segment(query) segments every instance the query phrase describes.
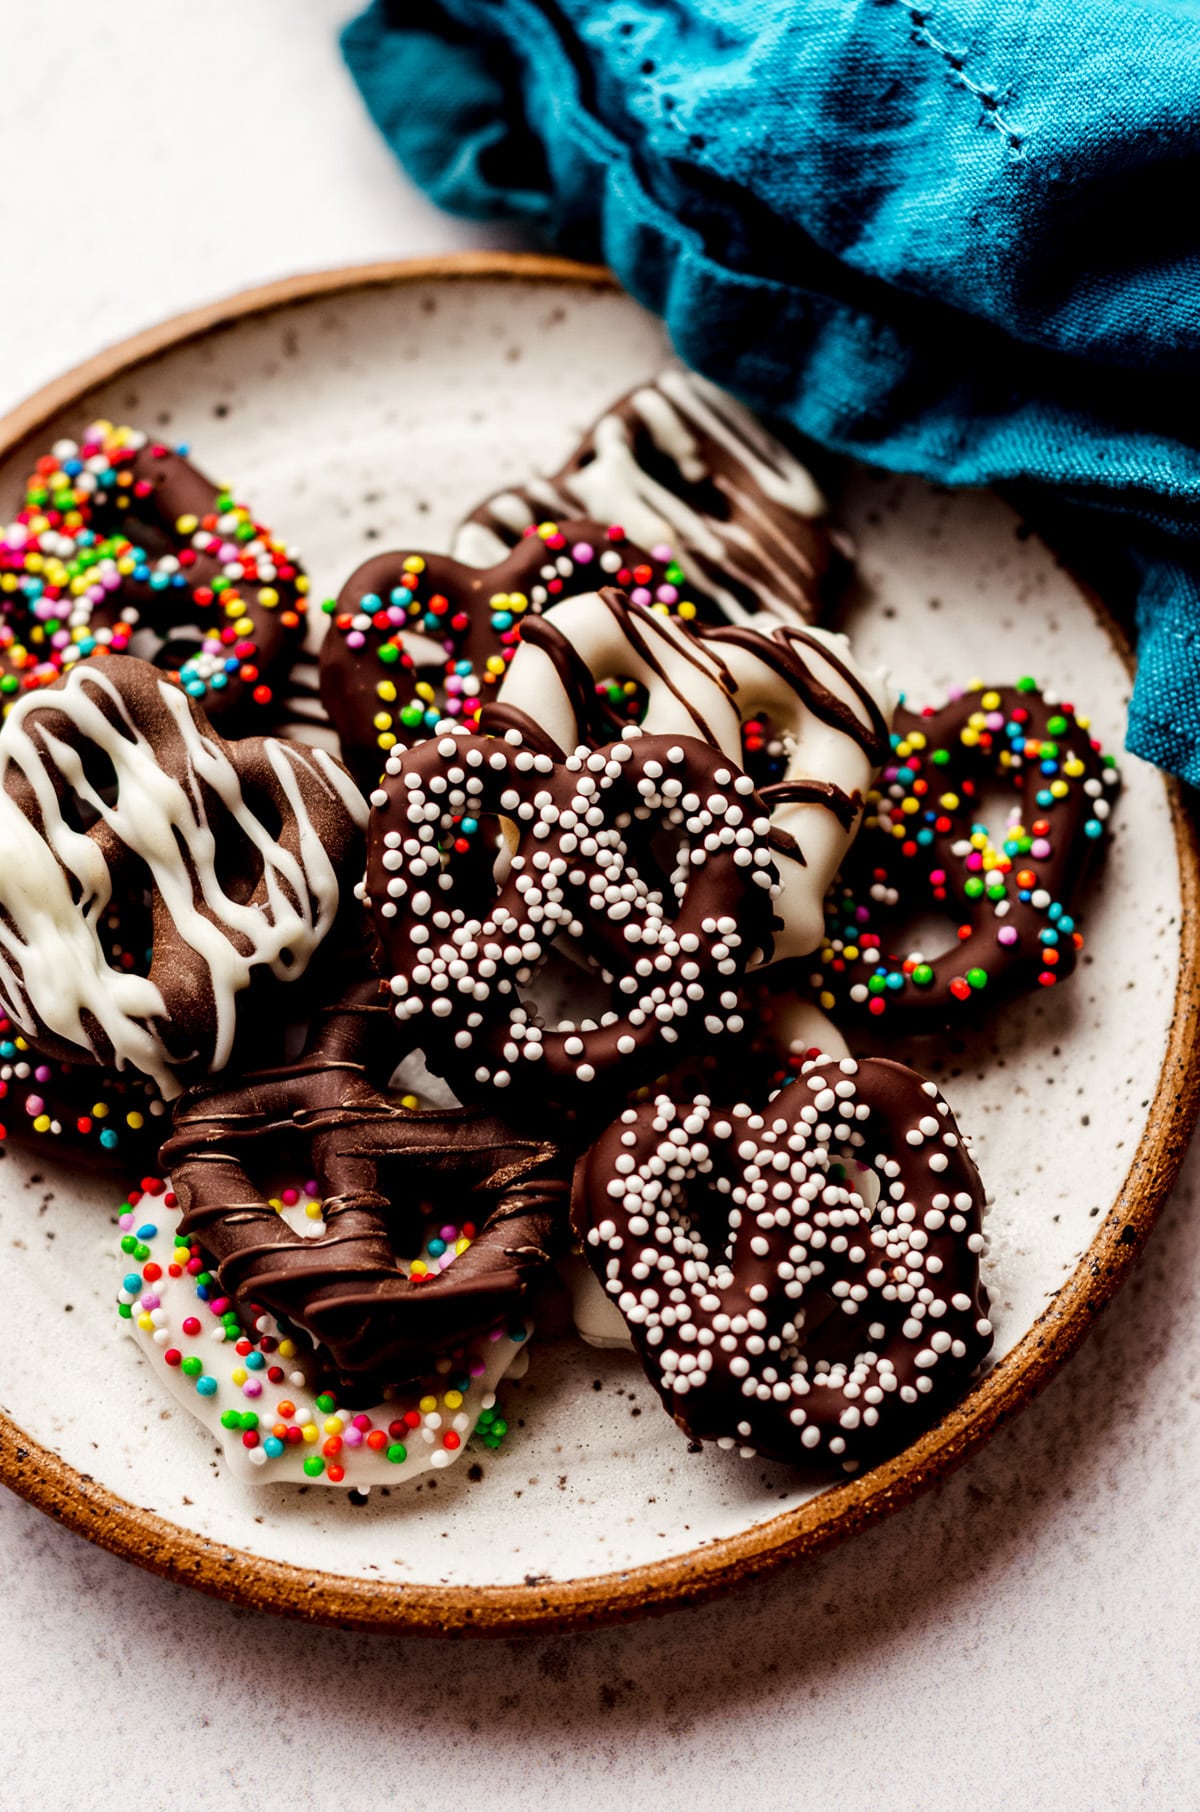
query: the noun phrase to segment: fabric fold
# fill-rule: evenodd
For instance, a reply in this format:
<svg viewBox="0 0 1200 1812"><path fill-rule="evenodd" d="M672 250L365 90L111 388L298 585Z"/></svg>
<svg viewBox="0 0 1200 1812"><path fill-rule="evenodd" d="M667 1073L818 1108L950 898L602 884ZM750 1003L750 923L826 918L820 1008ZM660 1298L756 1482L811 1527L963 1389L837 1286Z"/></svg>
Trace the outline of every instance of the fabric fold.
<svg viewBox="0 0 1200 1812"><path fill-rule="evenodd" d="M1053 529L1056 512L1135 596L1140 665L1129 717L1129 747L1200 784L1200 453L1196 422L1200 340L1200 243L1193 227L1200 160L1200 20L1194 7L1116 0L1103 19L1058 0L915 6L900 0L818 1L782 8L756 0L608 0L378 0L344 32L344 53L373 116L411 175L442 206L480 219L512 219L559 252L604 259L635 298L660 314L686 362L829 450L950 484L1019 486L1037 499L1039 521Z"/></svg>

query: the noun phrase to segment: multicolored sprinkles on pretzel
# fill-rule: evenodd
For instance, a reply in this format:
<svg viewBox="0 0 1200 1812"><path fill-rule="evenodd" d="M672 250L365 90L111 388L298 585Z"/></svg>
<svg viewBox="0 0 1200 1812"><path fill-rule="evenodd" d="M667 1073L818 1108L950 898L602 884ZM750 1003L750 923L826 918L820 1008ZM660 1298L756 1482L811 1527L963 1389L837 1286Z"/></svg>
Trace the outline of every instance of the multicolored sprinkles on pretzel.
<svg viewBox="0 0 1200 1812"><path fill-rule="evenodd" d="M185 691L218 718L226 708L255 707L259 716L274 700L276 683L303 638L307 578L288 549L229 490L212 484L178 451L129 427L98 420L77 441L62 439L36 465L16 520L0 532L0 697L4 710L20 693L49 684L74 662L101 654L128 652L138 631L151 631L160 642L159 664L174 668ZM195 634L192 652L174 639L180 628Z"/></svg>
<svg viewBox="0 0 1200 1812"><path fill-rule="evenodd" d="M822 1009L915 1032L943 1029L977 1015L1001 999L1029 989L1051 987L1071 973L1082 945L1075 905L1103 849L1120 776L1113 758L1091 737L1088 718L1026 677L1013 686L987 687L976 681L938 710L898 711L890 761L868 798L861 834L827 899L826 939L811 981ZM958 935L950 949L932 956L900 944L907 923L930 913L945 915ZM977 816L986 787L997 780L1020 795L999 838Z"/></svg>
<svg viewBox="0 0 1200 1812"><path fill-rule="evenodd" d="M85 1064L73 1065L45 1058L31 1049L20 1029L0 1005L0 1140L48 1148L56 1155L86 1155L121 1164L156 1152L167 1125L167 1110L155 1086L134 1072L115 1076Z"/></svg>
<svg viewBox="0 0 1200 1812"><path fill-rule="evenodd" d="M558 601L609 584L620 585L648 607L690 622L697 610L680 589L685 579L669 547L660 544L648 551L631 544L620 525L580 520L530 525L495 567L479 569L434 553L393 552L375 556L352 573L338 597L322 605L331 622L321 654L321 697L340 738L343 758L364 787L372 785L391 750L428 738L445 718L474 731L482 707L496 692L519 644L522 621Z"/></svg>
<svg viewBox="0 0 1200 1812"><path fill-rule="evenodd" d="M263 1312L243 1322L196 1241L167 1230L177 1219L176 1199L162 1179L149 1177L129 1193L118 1220L123 1271L117 1297L117 1313L172 1393L218 1438L230 1469L257 1482L331 1485L366 1491L373 1484L392 1484L452 1466L472 1438L495 1451L509 1429L496 1401L495 1387L504 1375L522 1369L529 1325L522 1321L496 1327L440 1360L419 1384L366 1406L345 1402L336 1385L322 1376L320 1357L302 1331ZM410 1277L435 1276L471 1246L473 1228L469 1223L440 1226L428 1235L422 1255L410 1265ZM317 1234L324 1224L316 1183L284 1188L274 1202L278 1212Z"/></svg>

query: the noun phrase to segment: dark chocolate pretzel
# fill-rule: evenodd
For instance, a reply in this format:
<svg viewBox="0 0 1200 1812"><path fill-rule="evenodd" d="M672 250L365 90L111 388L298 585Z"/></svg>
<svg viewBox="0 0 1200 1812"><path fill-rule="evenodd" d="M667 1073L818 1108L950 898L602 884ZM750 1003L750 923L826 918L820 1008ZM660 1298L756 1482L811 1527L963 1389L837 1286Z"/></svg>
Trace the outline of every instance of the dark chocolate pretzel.
<svg viewBox="0 0 1200 1812"><path fill-rule="evenodd" d="M141 1070L169 1097L183 1080L223 1068L232 1054L242 991L296 980L333 926L342 903L345 869L356 869L367 808L340 764L322 752L267 738L224 743L199 709L168 677L131 656L79 663L53 685L18 702L0 730L0 839L7 859L0 868L0 998L33 1049L69 1061Z"/></svg>
<svg viewBox="0 0 1200 1812"><path fill-rule="evenodd" d="M773 897L778 885L765 813L746 775L698 739L644 736L634 730L621 742L556 760L522 746L516 731L502 740L447 733L389 760L382 786L373 794L365 893L399 1020L407 1023L428 1059L464 1095L517 1082L558 1103L630 1088L667 1068L682 1033L715 1036L742 1028L737 985L748 962L770 946ZM521 992L555 940L566 934L610 989L611 1008L596 1019L543 1028ZM496 819L513 826L516 846L501 855ZM671 845L665 855L651 847L656 831Z"/></svg>
<svg viewBox="0 0 1200 1812"><path fill-rule="evenodd" d="M379 986L372 978L322 1016L305 1053L285 1067L254 1073L225 1088L194 1088L175 1105L174 1130L160 1157L184 1211L179 1232L196 1238L217 1266L222 1287L246 1317L263 1308L302 1327L324 1347L342 1380L396 1385L421 1374L438 1355L523 1310L535 1285L566 1241L567 1172L552 1140L519 1131L496 1116L466 1109L410 1110L372 1086L364 1070L365 1023L375 1010ZM401 1259L421 1249L426 1198L480 1227L470 1246L441 1272L411 1279ZM267 1199L268 1181L280 1170L314 1177L324 1201L324 1230L313 1238L294 1233Z"/></svg>
<svg viewBox="0 0 1200 1812"><path fill-rule="evenodd" d="M1087 719L1025 679L1015 686L974 687L937 710L897 712L892 756L868 801L861 834L827 900L826 935L812 983L825 1010L907 1032L937 1031L972 1019L1020 991L1054 985L1072 972L1082 940L1076 925L1076 904L1106 842L1111 807L1120 784L1115 762L1090 735ZM933 956L903 948L906 925L932 913L944 914L957 931L957 944ZM1011 787L1016 797L1009 822L998 838L978 819L982 796L989 782Z"/></svg>
<svg viewBox="0 0 1200 1812"><path fill-rule="evenodd" d="M675 551L701 618L747 624L761 617L789 623L818 621L827 595L847 569L846 547L827 519L825 502L803 462L732 396L679 364L672 364L610 406L583 437L572 456L553 476L527 479L490 497L460 526L451 549L458 559L483 566L497 561L528 525L549 517L590 516L618 522L642 546L668 543Z"/></svg>
<svg viewBox="0 0 1200 1812"><path fill-rule="evenodd" d="M179 453L135 430L100 421L77 442L63 441L37 463L16 521L0 532L0 693L8 705L22 693L53 682L58 673L80 659L106 653L144 653L177 680L227 734L271 724L279 686L304 638L306 578L290 551L226 490L216 486Z"/></svg>
<svg viewBox="0 0 1200 1812"><path fill-rule="evenodd" d="M481 707L492 697L515 651L523 622L557 600L612 582L631 588L647 605L688 614L694 608L677 588L683 578L666 547L647 552L629 541L621 528L586 519L531 526L494 565L475 567L438 554L397 551L374 556L354 571L340 592L320 654L320 696L340 739L343 758L363 787L373 786L392 748L410 746L428 737L443 719L456 719L473 731Z"/></svg>
<svg viewBox="0 0 1200 1812"><path fill-rule="evenodd" d="M797 1464L833 1461L850 1471L912 1440L959 1392L992 1343L986 1294L979 1279L983 1187L946 1103L932 1083L891 1060L818 1058L761 1108L715 1109L705 1096L680 1103L667 1096L626 1111L577 1164L571 1221L597 1276L623 1313L648 1375L675 1420L690 1436Z"/></svg>

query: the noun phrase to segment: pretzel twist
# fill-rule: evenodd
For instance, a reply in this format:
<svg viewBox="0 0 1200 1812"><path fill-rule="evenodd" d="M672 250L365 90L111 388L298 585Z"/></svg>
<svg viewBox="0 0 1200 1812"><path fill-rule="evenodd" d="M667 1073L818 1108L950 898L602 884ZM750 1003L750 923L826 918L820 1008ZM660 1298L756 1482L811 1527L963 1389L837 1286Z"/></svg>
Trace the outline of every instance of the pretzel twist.
<svg viewBox="0 0 1200 1812"><path fill-rule="evenodd" d="M978 1264L983 1186L948 1107L932 1083L891 1060L819 1059L761 1108L715 1109L707 1097L679 1103L667 1095L625 1112L577 1163L571 1221L597 1276L624 1315L646 1371L675 1420L690 1436L793 1463L833 1461L847 1471L912 1439L959 1391L990 1348L991 1330Z"/></svg>
<svg viewBox="0 0 1200 1812"><path fill-rule="evenodd" d="M748 778L696 738L645 737L634 732L621 742L555 759L511 741L447 733L390 760L383 784L373 795L365 892L399 1020L412 1026L427 1056L463 1094L520 1081L559 1102L616 1087L622 1094L665 1067L683 1033L716 1036L742 1028L737 985L747 963L769 944L777 872L768 847L768 824ZM598 1019L543 1028L522 992L553 943L566 933L610 990L611 1007ZM510 825L516 846L502 853L503 877L497 874L495 820ZM654 832L664 833L671 850L665 857L653 847Z"/></svg>
<svg viewBox="0 0 1200 1812"><path fill-rule="evenodd" d="M495 564L476 567L437 554L395 551L376 556L355 570L340 592L320 654L320 696L340 738L342 756L363 787L373 786L391 750L424 740L447 717L475 730L480 708L493 696L517 647L522 625L554 602L611 581L628 587L657 608L694 610L677 588L683 577L665 546L648 553L627 540L621 528L588 519L532 525Z"/></svg>
<svg viewBox="0 0 1200 1812"><path fill-rule="evenodd" d="M373 980L324 1015L304 1055L285 1067L251 1074L224 1088L194 1088L176 1104L173 1133L162 1149L162 1163L183 1208L180 1235L196 1238L218 1267L221 1284L247 1317L263 1308L302 1327L323 1347L342 1379L397 1384L422 1374L434 1358L520 1311L551 1258L566 1240L567 1183L555 1144L490 1115L459 1109L412 1111L373 1087L364 1071L365 1020L378 993ZM403 1260L423 1245L423 1203L430 1198L481 1224L472 1244L443 1271L426 1277L409 1276ZM315 1237L295 1233L271 1205L266 1185L282 1168L315 1179L323 1204L323 1230Z"/></svg>
<svg viewBox="0 0 1200 1812"><path fill-rule="evenodd" d="M0 731L0 834L8 857L0 874L0 998L30 1044L48 1056L143 1072L170 1099L185 1079L224 1068L232 1056L243 990L296 980L333 926L342 900L341 869L356 862L367 808L342 768L327 754L267 738L224 743L188 696L144 661L113 655L102 663L79 663L51 687L20 700Z"/></svg>
<svg viewBox="0 0 1200 1812"><path fill-rule="evenodd" d="M269 724L277 692L304 637L307 579L292 553L227 490L213 484L181 454L133 429L99 421L75 441L61 441L36 465L18 519L0 532L0 694L9 705L22 693L48 685L77 661L107 653L146 653L229 733Z"/></svg>
<svg viewBox="0 0 1200 1812"><path fill-rule="evenodd" d="M860 836L827 901L826 939L811 978L824 1010L905 1032L946 1030L1025 990L1051 987L1073 972L1082 940L1076 920L1076 904L1104 848L1120 774L1089 733L1088 720L1027 680L1016 686L971 688L936 711L897 713L892 756L869 803ZM931 914L944 915L957 932L957 943L931 955L904 946L906 926ZM1017 794L1002 833L997 837L979 817L986 787L995 781Z"/></svg>

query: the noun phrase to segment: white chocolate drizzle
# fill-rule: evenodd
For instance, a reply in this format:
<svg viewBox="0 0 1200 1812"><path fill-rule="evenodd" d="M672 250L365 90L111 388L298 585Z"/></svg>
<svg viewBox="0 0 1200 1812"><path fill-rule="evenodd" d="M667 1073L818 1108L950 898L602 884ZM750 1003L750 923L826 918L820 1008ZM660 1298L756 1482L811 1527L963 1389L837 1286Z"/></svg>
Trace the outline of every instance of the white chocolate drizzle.
<svg viewBox="0 0 1200 1812"><path fill-rule="evenodd" d="M528 625L492 708L495 728L521 727L529 736L548 735L564 750L587 738L579 700L605 678L633 678L646 688L648 703L644 732L697 736L742 765L740 723L757 712L767 712L787 752L784 779L764 791L782 887L774 908L781 921L772 961L809 954L822 938L824 896L857 830L896 700L884 675L864 673L854 661L847 638L823 630L778 626L770 635L742 628L712 629L697 637L664 615L608 590L567 600Z"/></svg>
<svg viewBox="0 0 1200 1812"><path fill-rule="evenodd" d="M476 567L496 564L529 526L545 519L580 515L620 524L628 538L646 547L670 542L689 580L709 594L731 623L761 623L766 616L794 624L809 617L817 576L805 550L811 544L812 524L826 514L826 503L807 468L744 407L712 383L674 363L599 419L576 458L554 478L534 477L521 488L498 493L456 531L453 557Z"/></svg>
<svg viewBox="0 0 1200 1812"><path fill-rule="evenodd" d="M316 778L358 825L365 824L366 806L342 768L320 751L303 751L273 739L228 745L201 730L181 689L164 679L155 683L187 758L181 777L169 771L101 666L91 662L74 667L53 694L31 694L14 705L0 734L0 844L7 856L0 874L0 995L27 1036L41 1029L120 1069L130 1065L153 1079L167 1099L180 1092L169 1055L153 1022L168 1015L163 992L151 978L111 966L99 934L104 913L130 884L125 862L139 865L138 887L144 879L179 939L202 958L210 973L215 1024L211 1069L221 1070L231 1056L237 995L261 966L286 980L300 975L332 924L340 898L339 876L310 816L306 795ZM217 842L202 790L208 788L261 860L261 880L251 899L233 898L217 877ZM244 795L242 774L231 758L241 747L266 760L293 817L297 848L290 849L266 827ZM111 762L116 788L96 789L79 750L89 743ZM64 816L63 800L72 796L96 817L90 831L75 829ZM38 720L52 712L70 721L77 740L69 745ZM36 818L14 796L23 781L34 797Z"/></svg>

